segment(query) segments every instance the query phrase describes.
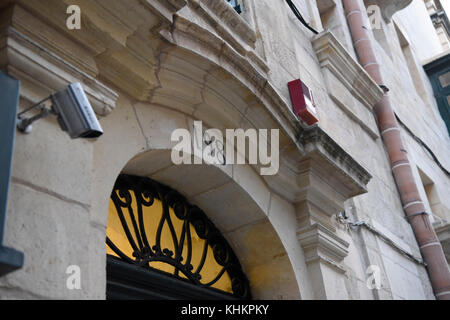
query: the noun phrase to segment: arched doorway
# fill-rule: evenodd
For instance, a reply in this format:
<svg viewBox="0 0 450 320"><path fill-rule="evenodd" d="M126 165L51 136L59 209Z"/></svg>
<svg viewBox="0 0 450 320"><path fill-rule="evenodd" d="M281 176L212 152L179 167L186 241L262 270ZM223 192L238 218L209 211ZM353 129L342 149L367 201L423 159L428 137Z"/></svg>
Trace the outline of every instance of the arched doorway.
<svg viewBox="0 0 450 320"><path fill-rule="evenodd" d="M121 174L116 182L110 200L106 243L107 247L107 299L251 299L249 283L234 252L221 233L200 208L190 204L179 192L150 178Z"/></svg>
<svg viewBox="0 0 450 320"><path fill-rule="evenodd" d="M127 104L126 100L101 124L111 134L104 137L96 147L96 165L94 184L95 194L92 207L93 219L103 227L107 225L107 215L111 192L119 175L125 174L150 178L173 188L186 197L190 203L196 205L203 210L233 248L250 283L253 299L296 299L312 297L302 249L296 236L296 221L295 208L272 192L258 173L250 165L228 165L224 166L198 165L174 165L171 160L172 144L169 136L175 130L181 128L189 129L193 118L162 106L140 103L133 106ZM105 248L105 232L101 240L102 252ZM103 252L99 265L107 261ZM118 143L124 146L119 153L117 147ZM106 292L106 274L105 283L103 292ZM99 270L107 270L102 265ZM121 131L115 130L120 125Z"/></svg>

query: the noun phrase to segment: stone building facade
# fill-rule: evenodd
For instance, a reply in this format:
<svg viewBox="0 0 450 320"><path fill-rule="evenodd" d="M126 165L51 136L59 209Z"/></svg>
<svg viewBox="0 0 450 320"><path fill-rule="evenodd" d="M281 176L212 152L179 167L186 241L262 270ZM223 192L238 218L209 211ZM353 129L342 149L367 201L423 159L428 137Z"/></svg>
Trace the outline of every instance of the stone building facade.
<svg viewBox="0 0 450 320"><path fill-rule="evenodd" d="M450 22L447 14L444 9L440 0L425 0L426 5L430 16L436 29L442 45L445 51L450 50Z"/></svg>
<svg viewBox="0 0 450 320"><path fill-rule="evenodd" d="M1 0L0 5L0 68L6 76L20 81L19 110L24 110L73 82L81 82L105 132L98 140L70 139L52 116L35 123L31 134L16 133L3 245L24 253L23 267L0 278L0 299L106 299L107 261L105 241L111 192L120 174L148 177L173 188L203 210L232 247L248 279L253 299L436 299L411 226L404 213L383 142L372 110L385 93L358 62L341 0L297 0L293 2L317 35L300 23L284 0L238 0L240 14L225 0ZM405 125L400 132L424 203L448 258L450 235L450 179L410 132L421 138L445 168L450 168L450 139L422 63L442 53L442 47L423 0L368 1L356 0L362 5L375 49L397 115ZM172 132L183 127L191 132L197 119L207 128L279 129L280 149L279 172L273 176L260 176L259 165L175 165L171 162ZM293 113L287 82L299 78L313 91L319 123L309 128ZM75 291L67 287L67 267L76 265L81 269L81 288ZM72 30L67 27L69 5L77 5L81 10L81 28Z"/></svg>

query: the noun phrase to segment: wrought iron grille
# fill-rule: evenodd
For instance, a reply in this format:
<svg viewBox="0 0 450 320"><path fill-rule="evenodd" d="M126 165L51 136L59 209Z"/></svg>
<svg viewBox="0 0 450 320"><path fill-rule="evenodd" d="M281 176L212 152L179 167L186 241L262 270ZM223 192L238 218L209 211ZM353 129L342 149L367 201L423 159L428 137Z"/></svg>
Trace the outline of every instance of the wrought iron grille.
<svg viewBox="0 0 450 320"><path fill-rule="evenodd" d="M236 11L240 14L242 12L240 4L239 5L238 0L226 0L227 2L231 4Z"/></svg>
<svg viewBox="0 0 450 320"><path fill-rule="evenodd" d="M172 276L182 279L181 275L193 284L206 288L211 288L226 272L231 280L231 287L233 296L243 299L251 299L249 283L233 250L218 230L201 209L191 204L178 192L151 179L127 175L120 175L111 194L111 198L127 239L132 248L132 256L127 255L114 243L107 236L106 244L121 260L145 268L151 268L151 262L165 263L173 267L175 271ZM154 205L157 198L162 204L158 225L152 230L156 230L156 234L151 236L146 234L145 215L150 212L144 209ZM221 269L212 281L204 282L201 276L209 250ZM204 240L203 252L199 263L194 266L192 262L192 230L199 238ZM162 230L165 224L169 228L174 250L164 247L161 240ZM181 233L177 234L172 218L180 219L183 225ZM171 215L169 208L173 210ZM133 208L138 209L135 213Z"/></svg>

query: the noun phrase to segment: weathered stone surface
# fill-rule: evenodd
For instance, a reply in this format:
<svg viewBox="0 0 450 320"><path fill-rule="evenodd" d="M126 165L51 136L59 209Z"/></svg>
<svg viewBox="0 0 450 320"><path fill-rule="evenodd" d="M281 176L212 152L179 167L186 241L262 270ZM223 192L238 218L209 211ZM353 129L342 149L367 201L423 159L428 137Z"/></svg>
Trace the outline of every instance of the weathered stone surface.
<svg viewBox="0 0 450 320"><path fill-rule="evenodd" d="M85 236L91 232L89 221L89 207L84 206L56 196L21 182L13 182L10 197L10 205L8 212L6 243L23 251L26 257L24 268L1 279L1 287L6 287L6 297L1 290L0 297L5 298L14 297L18 299L29 297L36 299L89 299L93 293L88 288L88 274L95 271L89 264L89 237ZM68 290L66 284L67 276L66 271L70 265L78 265L81 270L81 290ZM9 295L20 288L23 292Z"/></svg>
<svg viewBox="0 0 450 320"><path fill-rule="evenodd" d="M357 63L341 1L294 1L307 21L316 27L330 30L315 36L297 20L283 1L246 0L241 4L245 12L240 16L224 1L199 0L109 1L9 0L0 4L0 68L21 81L21 110L75 80L82 83L105 131L100 139L92 141L70 140L52 118L37 122L31 136L17 135L5 243L25 252L25 268L0 280L0 299L38 298L104 299L106 278L104 242L109 198L115 180L121 172L152 177L177 189L202 208L229 240L250 280L254 297L264 299L434 299L425 269L405 257L367 230L352 230L337 221L336 216L345 209L350 221L366 221L375 225L402 250L417 256L419 251L410 227L405 219L384 148L371 112L382 92ZM415 24L393 16L394 23L381 22L382 34L374 30L373 43L397 113L411 129L425 141L446 167L450 166L450 140L437 110L430 85L417 59L407 53L416 46L435 48L431 37L425 45L412 35L399 37L400 33L411 33ZM260 177L256 166L227 166L220 168L201 166L173 166L170 160L171 134L175 129L185 128L191 131L194 119L203 121L205 127L230 128L280 129L280 172L274 177ZM429 208L439 216L449 216L449 181L418 143L403 130L403 137L411 162L433 182L439 202L430 199ZM287 82L300 77L313 91L319 115L319 125L308 129L292 112ZM82 271L82 291L67 291L65 270L69 264L78 264ZM68 4L79 4L82 10L82 30L70 31L66 26ZM367 267L377 265L381 272L381 290L370 290L367 286ZM381 0L386 18L409 1L395 1L391 7ZM423 185L422 196L427 197L425 182L417 169L414 178ZM407 8L420 16L428 14L412 6ZM421 47L420 56L431 50ZM351 210L347 202L353 197Z"/></svg>
<svg viewBox="0 0 450 320"><path fill-rule="evenodd" d="M117 103L117 107L109 117L99 120L105 132L104 136L98 140L94 147L93 154L93 167L92 190L95 190L95 195L92 199L91 221L99 227L106 227L109 198L118 174L120 174L124 167L133 157L144 152L148 149L148 142L142 130L141 125L131 102L125 97L121 96Z"/></svg>

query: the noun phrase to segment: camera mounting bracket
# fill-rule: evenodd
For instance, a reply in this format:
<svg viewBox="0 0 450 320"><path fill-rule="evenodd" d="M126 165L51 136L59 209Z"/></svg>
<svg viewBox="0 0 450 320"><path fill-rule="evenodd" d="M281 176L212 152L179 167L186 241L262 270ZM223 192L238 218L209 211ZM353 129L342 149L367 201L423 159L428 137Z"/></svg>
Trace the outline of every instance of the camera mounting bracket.
<svg viewBox="0 0 450 320"><path fill-rule="evenodd" d="M45 102L50 100L51 96L50 96L36 104L19 113L17 117L17 129L21 132L27 134L31 132L32 128L32 123L40 119L45 118L52 114L58 116L58 114L53 107L47 108ZM30 118L23 117L24 114L35 109L39 110L39 113Z"/></svg>

